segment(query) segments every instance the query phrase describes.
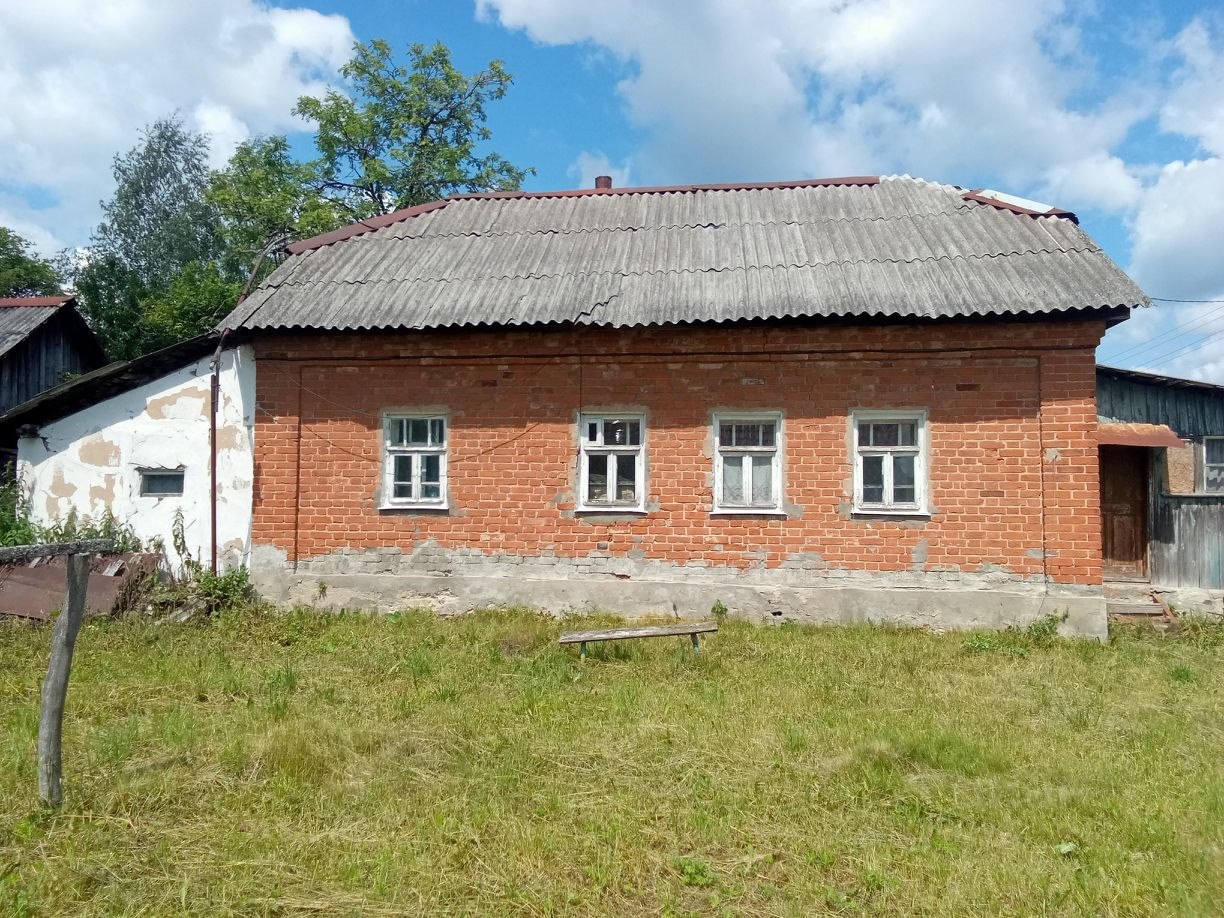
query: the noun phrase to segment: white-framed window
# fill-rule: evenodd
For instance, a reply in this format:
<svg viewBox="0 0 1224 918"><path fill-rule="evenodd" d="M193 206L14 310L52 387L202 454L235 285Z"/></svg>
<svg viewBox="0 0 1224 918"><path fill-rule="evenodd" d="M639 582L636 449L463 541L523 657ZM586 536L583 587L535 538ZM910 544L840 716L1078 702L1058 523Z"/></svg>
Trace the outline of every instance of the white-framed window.
<svg viewBox="0 0 1224 918"><path fill-rule="evenodd" d="M925 410L853 411L851 415L854 471L854 511L869 513L927 513L927 416Z"/></svg>
<svg viewBox="0 0 1224 918"><path fill-rule="evenodd" d="M719 412L714 415L715 458L713 510L717 513L775 512L781 510L781 415L777 412Z"/></svg>
<svg viewBox="0 0 1224 918"><path fill-rule="evenodd" d="M384 462L383 505L387 507L412 507L440 509L447 507L447 458L448 424L446 417L438 414L411 414L393 413L384 416Z"/></svg>
<svg viewBox="0 0 1224 918"><path fill-rule="evenodd" d="M642 414L581 414L579 425L580 459L580 498L577 505L580 510L608 510L643 511L645 506L645 420Z"/></svg>
<svg viewBox="0 0 1224 918"><path fill-rule="evenodd" d="M1203 491L1210 493L1219 493L1224 492L1224 437L1206 437L1203 442Z"/></svg>
<svg viewBox="0 0 1224 918"><path fill-rule="evenodd" d="M140 495L152 497L180 496L184 493L185 469L148 469L139 469Z"/></svg>

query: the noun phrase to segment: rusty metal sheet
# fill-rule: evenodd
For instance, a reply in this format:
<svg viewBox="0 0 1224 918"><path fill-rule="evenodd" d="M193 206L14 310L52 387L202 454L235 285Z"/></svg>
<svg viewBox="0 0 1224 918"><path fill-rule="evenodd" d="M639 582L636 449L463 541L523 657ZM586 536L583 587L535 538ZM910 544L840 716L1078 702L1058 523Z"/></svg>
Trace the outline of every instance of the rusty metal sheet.
<svg viewBox="0 0 1224 918"><path fill-rule="evenodd" d="M0 615L35 620L45 620L62 607L65 598L67 563L65 558L60 557L23 564L0 565ZM87 594L87 615L110 615L129 577L140 576L157 568L161 559L157 554L131 553L94 559L91 563Z"/></svg>

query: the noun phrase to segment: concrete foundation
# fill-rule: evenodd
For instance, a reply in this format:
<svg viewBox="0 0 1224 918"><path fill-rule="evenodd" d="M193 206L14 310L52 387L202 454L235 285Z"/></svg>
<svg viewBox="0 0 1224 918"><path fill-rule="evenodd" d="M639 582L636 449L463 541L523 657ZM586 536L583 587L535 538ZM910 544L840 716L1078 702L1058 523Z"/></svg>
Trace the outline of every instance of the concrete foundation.
<svg viewBox="0 0 1224 918"><path fill-rule="evenodd" d="M1218 620L1224 619L1224 590L1215 590L1184 588L1169 588L1155 587L1154 592L1172 609L1180 615Z"/></svg>
<svg viewBox="0 0 1224 918"><path fill-rule="evenodd" d="M883 623L940 630L1021 627L1049 614L1064 615L1063 635L1107 639L1105 602L1101 588L1050 584L1018 577L988 565L976 572L920 570L886 573L831 569L812 556L799 556L776 568L740 568L674 564L624 557L525 557L483 553L475 549L448 550L428 541L407 555L398 548L346 550L293 563L279 549L258 545L251 552L251 577L263 596L276 603L388 610L423 607L448 615L486 607L524 606L559 614L606 611L632 618L652 616L706 617L719 602L734 616L751 620L791 621L816 624Z"/></svg>

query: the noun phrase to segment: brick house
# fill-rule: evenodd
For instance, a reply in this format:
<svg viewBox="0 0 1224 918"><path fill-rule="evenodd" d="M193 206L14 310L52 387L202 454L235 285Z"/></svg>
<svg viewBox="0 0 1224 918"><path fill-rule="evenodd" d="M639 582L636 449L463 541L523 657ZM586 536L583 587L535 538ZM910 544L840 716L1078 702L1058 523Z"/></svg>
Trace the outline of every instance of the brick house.
<svg viewBox="0 0 1224 918"><path fill-rule="evenodd" d="M250 343L257 368L250 565L257 584L273 598L369 605L425 604L450 612L496 602L562 610L598 607L629 613L706 614L716 601L746 616L823 621L885 620L942 627L1018 624L1053 611L1067 612L1067 630L1102 636L1105 628L1097 460L1094 351L1105 329L1148 300L1066 212L998 193L897 178L859 177L771 184L632 189L469 195L415 207L295 244L289 257L225 322L230 340Z"/></svg>

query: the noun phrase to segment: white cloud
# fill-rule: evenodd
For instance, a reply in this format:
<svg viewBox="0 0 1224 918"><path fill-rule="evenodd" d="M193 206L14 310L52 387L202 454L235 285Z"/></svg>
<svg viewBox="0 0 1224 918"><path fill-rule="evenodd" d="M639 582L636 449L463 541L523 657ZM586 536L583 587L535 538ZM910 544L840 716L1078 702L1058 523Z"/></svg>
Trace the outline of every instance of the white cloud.
<svg viewBox="0 0 1224 918"><path fill-rule="evenodd" d="M567 170L569 175L576 179L578 188L593 188L597 176L607 175L612 178L613 187L625 187L631 184L631 169L628 161L617 166L605 154L599 151L592 152L583 150Z"/></svg>
<svg viewBox="0 0 1224 918"><path fill-rule="evenodd" d="M1145 91L1123 88L1093 106L1072 106L1071 94L1086 87L1090 74L1080 52L1078 6L1055 0L1015 3L1010 0L767 0L711 0L690 4L602 0L578 4L557 0L478 0L478 13L547 43L594 42L636 67L636 73L619 84L629 118L651 138L634 161L651 181L798 177L803 175L903 171L947 180L988 167L1021 193L1038 185L1051 170L1072 171L1087 155L1103 157L1154 104Z"/></svg>
<svg viewBox="0 0 1224 918"><path fill-rule="evenodd" d="M1224 261L1220 257L1221 242L1224 238L1224 158L1216 157L1190 162L1173 162L1163 168L1156 182L1143 192L1133 223L1132 233L1133 249L1131 272L1139 283L1152 293L1166 297L1196 299L1212 298L1224 290Z"/></svg>
<svg viewBox="0 0 1224 918"><path fill-rule="evenodd" d="M213 133L215 161L222 161L236 142L254 133L292 130L299 126L289 113L299 95L318 93L348 56L353 38L347 19L304 9L270 8L258 0L215 0L209 3L168 3L157 0L39 0L0 0L0 176L9 188L24 191L24 197L55 199L51 209L15 209L10 218L36 223L65 243L81 243L97 219L97 201L109 189L111 157L135 144L140 127L178 110L196 128Z"/></svg>

